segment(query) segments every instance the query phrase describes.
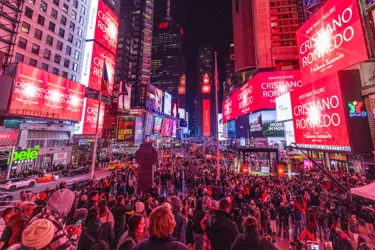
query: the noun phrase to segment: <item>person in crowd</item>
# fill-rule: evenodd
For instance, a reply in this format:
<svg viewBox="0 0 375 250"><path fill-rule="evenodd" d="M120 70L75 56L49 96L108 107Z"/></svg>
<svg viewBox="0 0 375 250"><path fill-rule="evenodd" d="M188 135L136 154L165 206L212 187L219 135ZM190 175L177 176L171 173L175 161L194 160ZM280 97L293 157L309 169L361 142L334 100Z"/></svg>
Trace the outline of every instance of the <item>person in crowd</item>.
<svg viewBox="0 0 375 250"><path fill-rule="evenodd" d="M126 213L131 211L132 210L130 206L129 205L125 206L125 201L124 197L119 197L117 201L117 203L111 210L112 215L113 213L114 221L114 230L116 237L116 242L120 238L125 231L126 219Z"/></svg>
<svg viewBox="0 0 375 250"><path fill-rule="evenodd" d="M5 223L5 227L0 239L0 249L6 249L10 246L9 241L12 235L12 228L11 224L8 224L8 223L14 214L16 213L14 208L8 207L10 208L6 208L1 214L1 218L2 217Z"/></svg>
<svg viewBox="0 0 375 250"><path fill-rule="evenodd" d="M324 239L327 240L327 236L326 221L326 209L324 207L320 207L317 213L317 224L319 236L319 237L321 240L324 234Z"/></svg>
<svg viewBox="0 0 375 250"><path fill-rule="evenodd" d="M161 205L153 210L150 215L150 223L149 230L150 238L143 241L137 244L132 250L164 250L168 249L181 250L189 250L184 244L179 241L176 241L172 236L176 223L174 219L174 216L171 211L167 206Z"/></svg>
<svg viewBox="0 0 375 250"><path fill-rule="evenodd" d="M206 212L203 209L203 204L202 200L199 200L198 199L196 208L193 211L193 220L194 224L193 228L194 244L194 249L197 250L202 250L204 242L203 235L204 232L201 225L201 222L205 216Z"/></svg>
<svg viewBox="0 0 375 250"><path fill-rule="evenodd" d="M143 216L143 215L136 213L129 218L128 223L128 230L120 237L116 250L132 250L135 246L138 243L142 241L142 238L144 234L145 226L145 220Z"/></svg>
<svg viewBox="0 0 375 250"><path fill-rule="evenodd" d="M109 209L107 205L107 201L104 199L103 199L99 201L98 206L100 210L99 219L100 219L102 223L108 222L111 226L113 229L114 225L114 219L113 215Z"/></svg>
<svg viewBox="0 0 375 250"><path fill-rule="evenodd" d="M52 249L47 247L51 242L53 240L54 234L54 227L53 223L49 220L45 219L41 219L35 221L29 225L28 226L22 233L22 245L29 248L31 250L48 249Z"/></svg>
<svg viewBox="0 0 375 250"><path fill-rule="evenodd" d="M352 216L351 214L351 218L349 224L350 228L350 232L351 232L354 243L356 244L358 243L359 231L359 223L357 219L356 220L356 215L353 214Z"/></svg>
<svg viewBox="0 0 375 250"><path fill-rule="evenodd" d="M66 223L66 225L73 225L77 223L79 221L81 221L81 223L86 220L88 214L88 210L85 208L80 208L75 211L74 216L68 219Z"/></svg>
<svg viewBox="0 0 375 250"><path fill-rule="evenodd" d="M171 207L175 222L176 222L175 228L174 228L172 236L185 245L186 241L186 230L187 222L185 218L182 214L181 212L182 206L181 199L178 197L174 196L171 200Z"/></svg>
<svg viewBox="0 0 375 250"><path fill-rule="evenodd" d="M340 235L340 237L338 241L338 249L343 250L353 250L353 246L351 244L348 234L347 234L344 232L343 231Z"/></svg>
<svg viewBox="0 0 375 250"><path fill-rule="evenodd" d="M84 206L87 210L91 210L89 209L95 206L98 206L99 198L99 192L96 190L92 191L89 195L89 199L85 205Z"/></svg>

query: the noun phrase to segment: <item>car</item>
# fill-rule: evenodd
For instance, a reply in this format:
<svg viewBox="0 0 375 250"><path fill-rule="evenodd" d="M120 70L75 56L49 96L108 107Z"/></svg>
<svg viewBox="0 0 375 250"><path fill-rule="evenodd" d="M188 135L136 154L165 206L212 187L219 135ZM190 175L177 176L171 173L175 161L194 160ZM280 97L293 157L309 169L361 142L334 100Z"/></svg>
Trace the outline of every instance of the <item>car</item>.
<svg viewBox="0 0 375 250"><path fill-rule="evenodd" d="M0 202L1 206L3 206L9 204L13 199L13 193L11 192L0 191L0 198L1 204Z"/></svg>
<svg viewBox="0 0 375 250"><path fill-rule="evenodd" d="M80 174L88 173L89 172L89 168L87 167L83 167L84 166L80 167L71 167L63 170L62 173L63 176L74 176Z"/></svg>
<svg viewBox="0 0 375 250"><path fill-rule="evenodd" d="M109 162L108 167L107 165L108 170L120 169L124 167L125 164L119 161L111 161L113 162Z"/></svg>
<svg viewBox="0 0 375 250"><path fill-rule="evenodd" d="M34 186L36 184L36 180L32 179L24 178L12 178L8 180L3 181L5 182L0 186L3 189L8 190L12 192L16 190L18 188L22 188L26 187L30 188Z"/></svg>

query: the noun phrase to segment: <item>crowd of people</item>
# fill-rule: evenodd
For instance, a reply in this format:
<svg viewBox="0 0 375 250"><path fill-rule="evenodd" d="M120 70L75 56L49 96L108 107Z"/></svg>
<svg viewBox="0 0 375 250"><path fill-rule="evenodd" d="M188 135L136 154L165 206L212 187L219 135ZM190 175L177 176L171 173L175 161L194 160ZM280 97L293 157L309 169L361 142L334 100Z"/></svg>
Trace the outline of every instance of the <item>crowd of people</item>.
<svg viewBox="0 0 375 250"><path fill-rule="evenodd" d="M174 249L178 250L193 249L197 250L278 249L278 235L292 235L288 248L293 250L308 249L315 244L324 244L325 249L338 249L343 250L355 248L365 250L369 249L361 234L359 217L364 219L367 234L374 240L374 212L371 207L352 200L348 194L344 193L326 177L318 172L306 173L302 176L290 178L279 178L275 176L259 177L255 175L235 173L224 164L221 169L220 180L216 180L216 162L205 158L202 149L193 150L191 146L186 146L184 154L190 157L174 157L172 151L169 158L157 162L155 169L155 183L145 192L137 192L137 171L136 167L113 171L108 177L100 180L91 180L83 187L76 182L69 188L64 183L40 193L22 192L20 199L13 207L5 209L1 214L6 226L0 240L2 249L90 249L143 250ZM369 182L364 176L346 173L333 173L334 177L347 188L365 185ZM215 150L206 145L205 150Z"/></svg>

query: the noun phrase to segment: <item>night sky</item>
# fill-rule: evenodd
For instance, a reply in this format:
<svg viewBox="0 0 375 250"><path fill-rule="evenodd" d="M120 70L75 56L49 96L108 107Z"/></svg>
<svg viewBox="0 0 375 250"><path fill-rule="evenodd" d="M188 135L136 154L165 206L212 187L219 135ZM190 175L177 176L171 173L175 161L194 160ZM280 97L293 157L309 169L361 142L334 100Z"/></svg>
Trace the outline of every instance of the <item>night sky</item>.
<svg viewBox="0 0 375 250"><path fill-rule="evenodd" d="M187 77L187 90L186 103L188 112L191 113L192 109L193 99L195 96L198 83L197 69L198 49L200 45L211 45L218 54L218 64L220 84L220 88L222 91L222 83L225 79L225 61L228 56L230 43L233 43L233 29L232 25L231 0L171 0L171 14L173 19L183 27L184 31L183 52L186 63ZM160 19L164 17L166 12L166 0L155 0L155 9L154 24L159 23Z"/></svg>

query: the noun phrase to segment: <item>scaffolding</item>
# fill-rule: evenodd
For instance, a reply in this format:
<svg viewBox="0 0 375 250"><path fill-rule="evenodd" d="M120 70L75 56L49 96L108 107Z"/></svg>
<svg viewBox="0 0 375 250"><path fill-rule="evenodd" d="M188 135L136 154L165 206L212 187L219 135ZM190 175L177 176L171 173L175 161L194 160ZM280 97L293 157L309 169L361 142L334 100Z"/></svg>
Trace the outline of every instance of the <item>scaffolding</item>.
<svg viewBox="0 0 375 250"><path fill-rule="evenodd" d="M20 21L24 0L0 0L0 52L4 52L3 67L0 71L4 70L10 65L12 58L17 35L18 33L18 28Z"/></svg>

